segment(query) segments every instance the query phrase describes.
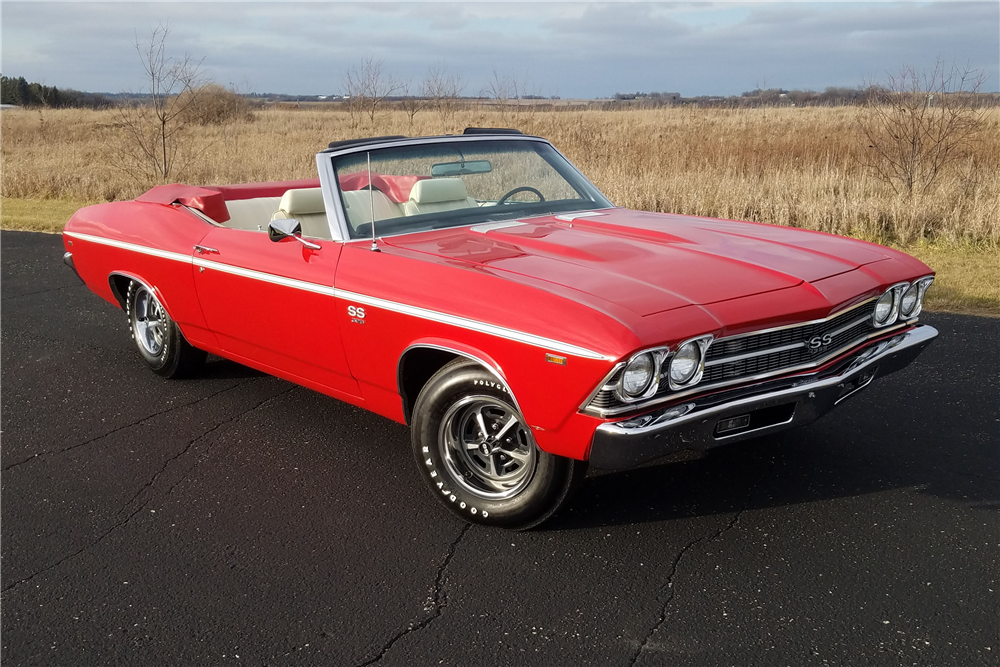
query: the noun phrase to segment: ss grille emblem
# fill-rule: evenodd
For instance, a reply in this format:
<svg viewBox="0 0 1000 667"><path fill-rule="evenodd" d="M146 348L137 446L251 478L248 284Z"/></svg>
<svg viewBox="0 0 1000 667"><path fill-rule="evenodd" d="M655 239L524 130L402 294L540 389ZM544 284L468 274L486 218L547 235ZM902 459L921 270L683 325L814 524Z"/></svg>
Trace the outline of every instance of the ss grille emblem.
<svg viewBox="0 0 1000 667"><path fill-rule="evenodd" d="M833 342L832 336L829 333L821 336L814 336L808 340L808 348L811 353L818 353L828 346Z"/></svg>

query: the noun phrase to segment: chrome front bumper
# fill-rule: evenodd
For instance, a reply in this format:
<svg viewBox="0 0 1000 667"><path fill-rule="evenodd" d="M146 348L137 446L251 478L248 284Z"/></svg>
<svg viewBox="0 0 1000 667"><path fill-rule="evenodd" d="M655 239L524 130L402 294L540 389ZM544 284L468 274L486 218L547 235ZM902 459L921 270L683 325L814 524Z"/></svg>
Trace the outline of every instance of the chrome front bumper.
<svg viewBox="0 0 1000 667"><path fill-rule="evenodd" d="M772 381L706 396L621 421L602 424L597 428L591 448L590 463L596 468L625 469L683 449L704 449L764 435L811 423L876 379L908 366L939 334L932 326L918 325L912 329L860 348L823 372Z"/></svg>

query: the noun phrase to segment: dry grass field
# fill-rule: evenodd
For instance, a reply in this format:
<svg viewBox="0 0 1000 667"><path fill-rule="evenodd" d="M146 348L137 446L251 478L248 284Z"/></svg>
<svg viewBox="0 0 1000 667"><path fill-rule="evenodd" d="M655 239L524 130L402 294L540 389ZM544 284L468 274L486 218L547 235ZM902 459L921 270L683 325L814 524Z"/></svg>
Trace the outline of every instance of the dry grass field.
<svg viewBox="0 0 1000 667"><path fill-rule="evenodd" d="M507 115L470 105L446 119L431 109L417 114L412 125L403 111L384 111L374 124L353 121L347 112L332 108L268 109L255 112L255 120L219 126L193 126L186 131L179 167L168 180L198 184L218 184L314 177L314 154L331 140L391 134L421 135L461 132L465 126L510 126L551 139L615 204L638 209L760 221L828 231L901 247L923 258L940 273L929 307L1000 315L1000 110L994 109L973 155L943 172L935 188L926 193L906 198L864 169L866 146L857 128L857 108L766 108L737 110L682 108L616 111L536 111L529 108ZM133 198L156 183L155 179L116 167L122 139L109 112L77 110L8 110L0 114L0 213L4 228L60 229L70 211L83 203Z"/></svg>

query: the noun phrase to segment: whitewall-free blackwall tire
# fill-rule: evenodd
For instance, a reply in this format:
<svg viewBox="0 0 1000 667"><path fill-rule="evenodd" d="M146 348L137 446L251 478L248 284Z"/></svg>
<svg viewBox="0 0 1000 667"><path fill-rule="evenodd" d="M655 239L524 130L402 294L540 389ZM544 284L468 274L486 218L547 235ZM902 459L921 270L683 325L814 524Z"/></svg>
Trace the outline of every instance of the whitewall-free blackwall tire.
<svg viewBox="0 0 1000 667"><path fill-rule="evenodd" d="M176 324L169 316L154 293L144 285L134 280L129 285L126 301L126 308L131 335L142 358L153 372L168 378L188 377L196 372L204 363L207 353L192 346L186 341Z"/></svg>
<svg viewBox="0 0 1000 667"><path fill-rule="evenodd" d="M586 474L587 463L547 453L538 448L506 385L476 362L460 359L447 364L426 383L414 406L412 425L412 443L415 459L433 494L451 510L467 521L523 531L541 524L565 505Z"/></svg>

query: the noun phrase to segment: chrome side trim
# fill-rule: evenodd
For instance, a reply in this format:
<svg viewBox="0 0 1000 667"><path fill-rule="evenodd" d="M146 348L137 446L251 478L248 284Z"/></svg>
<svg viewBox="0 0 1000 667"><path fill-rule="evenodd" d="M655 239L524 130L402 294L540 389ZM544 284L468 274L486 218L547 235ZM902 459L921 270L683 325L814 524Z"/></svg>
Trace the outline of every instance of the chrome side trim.
<svg viewBox="0 0 1000 667"><path fill-rule="evenodd" d="M71 232L65 232L71 237L194 265L252 279L353 301L395 312L466 329L582 358L613 361L614 358L582 347L504 327L449 314L338 289L333 287L289 278L210 260L110 239Z"/></svg>
<svg viewBox="0 0 1000 667"><path fill-rule="evenodd" d="M305 281L298 280L223 263L194 256L191 261L196 266L273 284L326 295L334 297L338 295L333 287Z"/></svg>
<svg viewBox="0 0 1000 667"><path fill-rule="evenodd" d="M614 361L614 358L585 348L543 337L503 327L418 307L390 301L379 298L336 289L336 297L375 307L428 320L476 331L557 352L561 352L583 358Z"/></svg>
<svg viewBox="0 0 1000 667"><path fill-rule="evenodd" d="M120 241L92 235L73 232L63 232L63 235L69 237L127 250L133 251L138 253L186 263L191 263L191 256L132 243Z"/></svg>

